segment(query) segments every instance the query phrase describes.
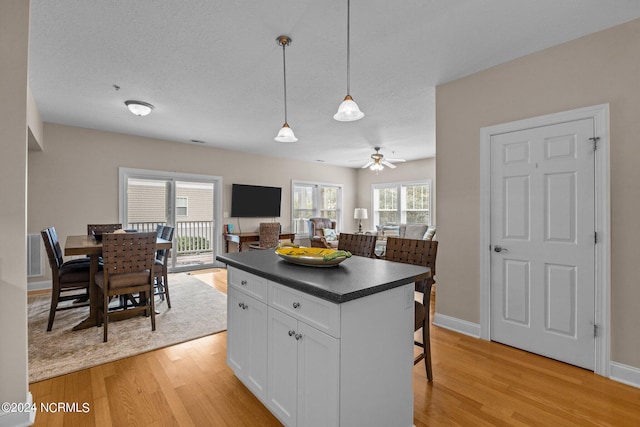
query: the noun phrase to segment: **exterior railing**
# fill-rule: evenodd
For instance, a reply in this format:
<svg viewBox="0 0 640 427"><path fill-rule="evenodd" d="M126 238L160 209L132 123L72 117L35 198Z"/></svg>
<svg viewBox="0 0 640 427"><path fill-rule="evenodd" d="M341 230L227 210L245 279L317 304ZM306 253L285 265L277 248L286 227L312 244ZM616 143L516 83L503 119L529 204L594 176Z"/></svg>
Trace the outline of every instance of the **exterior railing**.
<svg viewBox="0 0 640 427"><path fill-rule="evenodd" d="M176 223L174 234L175 249L178 256L186 254L198 254L212 252L212 246L211 241L213 221L180 221ZM134 229L140 232L144 232L155 231L158 225L166 225L166 222L134 222L127 225L127 229Z"/></svg>

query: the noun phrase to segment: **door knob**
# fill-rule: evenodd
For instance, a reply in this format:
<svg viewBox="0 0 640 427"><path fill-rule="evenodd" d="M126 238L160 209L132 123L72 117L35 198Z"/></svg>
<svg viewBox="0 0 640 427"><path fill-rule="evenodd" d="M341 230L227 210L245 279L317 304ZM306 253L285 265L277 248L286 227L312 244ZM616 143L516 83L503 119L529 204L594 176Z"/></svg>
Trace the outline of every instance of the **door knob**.
<svg viewBox="0 0 640 427"><path fill-rule="evenodd" d="M508 250L507 249L500 246L501 245L497 245L494 247L494 251L498 253L503 252L508 252Z"/></svg>

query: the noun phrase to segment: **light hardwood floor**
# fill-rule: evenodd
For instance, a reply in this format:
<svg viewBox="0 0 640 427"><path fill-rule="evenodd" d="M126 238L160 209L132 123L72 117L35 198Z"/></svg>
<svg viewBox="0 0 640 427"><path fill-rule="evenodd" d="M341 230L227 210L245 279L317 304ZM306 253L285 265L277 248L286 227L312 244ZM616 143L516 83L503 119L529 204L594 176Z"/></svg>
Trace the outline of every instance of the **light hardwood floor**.
<svg viewBox="0 0 640 427"><path fill-rule="evenodd" d="M588 371L495 343L483 341L432 326L433 383L427 382L423 363L418 364L413 370L414 422L417 427L426 426L640 426L640 390L603 378ZM274 426L281 425L235 377L225 361L226 332L214 335L40 382L31 384L30 390L37 405L56 402L90 404L88 413L55 412L51 413L38 412L35 426L157 426L165 425L194 426ZM208 272L201 276L226 293L225 269L214 273Z"/></svg>

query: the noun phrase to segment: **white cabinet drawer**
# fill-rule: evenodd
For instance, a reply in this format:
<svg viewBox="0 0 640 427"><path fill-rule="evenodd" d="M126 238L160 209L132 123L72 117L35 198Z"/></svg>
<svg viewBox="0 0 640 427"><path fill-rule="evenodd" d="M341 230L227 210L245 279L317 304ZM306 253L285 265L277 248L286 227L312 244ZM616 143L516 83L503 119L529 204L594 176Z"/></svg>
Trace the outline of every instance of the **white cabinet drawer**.
<svg viewBox="0 0 640 427"><path fill-rule="evenodd" d="M228 285L245 293L261 301L266 303L268 293L267 286L268 280L247 272L228 266Z"/></svg>
<svg viewBox="0 0 640 427"><path fill-rule="evenodd" d="M273 282L269 282L269 305L330 335L336 338L340 338L340 309L339 305L298 291Z"/></svg>

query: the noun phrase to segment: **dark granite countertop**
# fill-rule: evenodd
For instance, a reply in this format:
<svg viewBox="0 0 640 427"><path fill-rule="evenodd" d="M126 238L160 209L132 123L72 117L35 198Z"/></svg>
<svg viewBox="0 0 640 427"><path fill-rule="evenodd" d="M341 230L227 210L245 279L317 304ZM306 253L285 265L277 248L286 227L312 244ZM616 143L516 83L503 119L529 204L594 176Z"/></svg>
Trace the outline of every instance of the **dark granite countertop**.
<svg viewBox="0 0 640 427"><path fill-rule="evenodd" d="M391 289L415 281L416 277L428 275L430 270L426 267L354 256L333 267L316 267L293 264L282 259L272 250L258 250L245 252L221 254L216 257L217 260L231 266L317 297L336 303L341 303Z"/></svg>

